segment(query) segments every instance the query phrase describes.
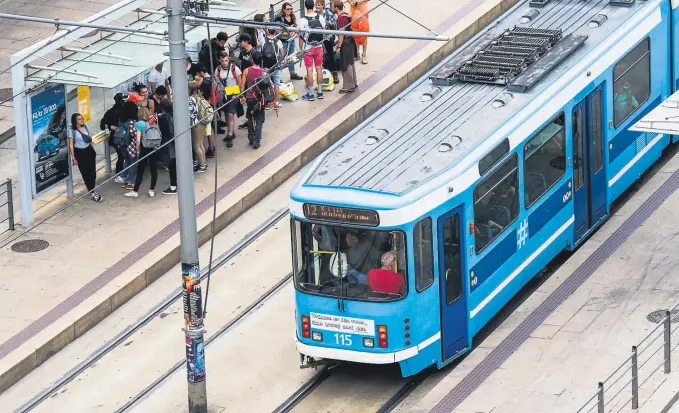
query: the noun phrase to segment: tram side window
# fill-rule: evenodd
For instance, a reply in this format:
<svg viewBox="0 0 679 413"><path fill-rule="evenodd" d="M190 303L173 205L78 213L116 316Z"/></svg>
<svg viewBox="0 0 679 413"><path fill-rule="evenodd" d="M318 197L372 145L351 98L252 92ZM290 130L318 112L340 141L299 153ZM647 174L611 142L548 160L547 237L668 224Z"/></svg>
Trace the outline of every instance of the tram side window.
<svg viewBox="0 0 679 413"><path fill-rule="evenodd" d="M415 225L414 232L414 253L415 271L416 291L420 292L432 285L434 279L433 268L433 253L432 230L432 222L431 218L426 218Z"/></svg>
<svg viewBox="0 0 679 413"><path fill-rule="evenodd" d="M517 218L519 211L518 154L514 154L490 174L474 188L475 242L475 248L478 254L494 239L498 236Z"/></svg>
<svg viewBox="0 0 679 413"><path fill-rule="evenodd" d="M613 75L614 79L614 123L616 128L632 114L642 104L650 97L650 39L646 38L620 61L614 67Z"/></svg>
<svg viewBox="0 0 679 413"><path fill-rule="evenodd" d="M566 159L565 134L565 117L563 112L550 122L536 135L527 142L524 147L524 197L526 209L533 204L557 182L565 175Z"/></svg>

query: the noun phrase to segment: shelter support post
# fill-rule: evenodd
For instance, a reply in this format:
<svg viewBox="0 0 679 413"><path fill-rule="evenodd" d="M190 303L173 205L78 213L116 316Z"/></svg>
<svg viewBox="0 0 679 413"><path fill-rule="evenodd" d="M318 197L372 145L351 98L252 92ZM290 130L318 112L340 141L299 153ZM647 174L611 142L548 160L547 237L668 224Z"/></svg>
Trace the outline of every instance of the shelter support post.
<svg viewBox="0 0 679 413"><path fill-rule="evenodd" d="M21 223L23 228L27 229L32 226L34 221L32 205L33 191L32 189L34 177L31 168L31 156L30 139L28 127L29 114L27 105L28 101L25 93L24 74L24 65L16 63L24 56L12 55L11 60L12 68L11 73L14 99L13 100L13 105L15 124L16 145L19 177L18 183L20 198Z"/></svg>

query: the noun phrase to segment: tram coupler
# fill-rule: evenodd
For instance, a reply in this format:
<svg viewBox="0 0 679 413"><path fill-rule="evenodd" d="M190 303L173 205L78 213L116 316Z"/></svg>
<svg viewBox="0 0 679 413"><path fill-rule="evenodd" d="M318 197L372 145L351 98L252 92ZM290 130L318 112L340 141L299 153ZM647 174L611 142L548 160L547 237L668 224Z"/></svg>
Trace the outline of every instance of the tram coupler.
<svg viewBox="0 0 679 413"><path fill-rule="evenodd" d="M336 364L337 362L333 360L323 359L317 360L312 357L306 356L300 353L301 364L299 369L306 369L310 368L317 369L321 366L331 366Z"/></svg>

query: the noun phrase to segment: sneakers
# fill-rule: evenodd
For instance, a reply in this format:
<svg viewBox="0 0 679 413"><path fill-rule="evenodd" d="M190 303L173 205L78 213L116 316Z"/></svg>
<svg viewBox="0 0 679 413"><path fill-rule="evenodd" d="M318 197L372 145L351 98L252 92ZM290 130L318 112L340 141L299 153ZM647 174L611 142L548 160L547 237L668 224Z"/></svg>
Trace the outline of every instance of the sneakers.
<svg viewBox="0 0 679 413"><path fill-rule="evenodd" d="M216 157L216 153L215 148L208 148L208 150L206 152L206 157L209 158L214 158Z"/></svg>
<svg viewBox="0 0 679 413"><path fill-rule="evenodd" d="M301 97L302 100L307 101L315 101L315 96L313 94L309 94L307 93Z"/></svg>
<svg viewBox="0 0 679 413"><path fill-rule="evenodd" d="M367 55L363 54L362 59L362 64L364 64L364 65L368 63L368 60Z"/></svg>
<svg viewBox="0 0 679 413"><path fill-rule="evenodd" d="M235 138L235 133L230 134L232 135L228 135L228 133L224 139L225 144L226 142L226 147L228 148L232 148L233 146L233 141Z"/></svg>
<svg viewBox="0 0 679 413"><path fill-rule="evenodd" d="M199 173L198 174L207 172L208 168L207 165L205 165L201 167L197 167L194 171L195 173Z"/></svg>
<svg viewBox="0 0 679 413"><path fill-rule="evenodd" d="M102 197L96 192L93 191L91 194L91 198L93 201L98 203L103 201Z"/></svg>
<svg viewBox="0 0 679 413"><path fill-rule="evenodd" d="M155 191L151 189L150 191L149 189L148 195L149 193L149 197L155 197Z"/></svg>
<svg viewBox="0 0 679 413"><path fill-rule="evenodd" d="M290 79L293 80L303 80L304 78L296 73L294 71L292 74L291 72Z"/></svg>
<svg viewBox="0 0 679 413"><path fill-rule="evenodd" d="M317 98L320 100L324 99L324 93L322 92L318 92L317 94Z"/></svg>
<svg viewBox="0 0 679 413"><path fill-rule="evenodd" d="M356 88L350 88L348 89L341 89L339 90L339 94L346 94L354 92Z"/></svg>
<svg viewBox="0 0 679 413"><path fill-rule="evenodd" d="M121 184L125 183L124 179L122 177L118 176L115 177L113 182L117 184Z"/></svg>
<svg viewBox="0 0 679 413"><path fill-rule="evenodd" d="M123 189L132 190L134 187L134 183L130 182L126 182L122 184Z"/></svg>
<svg viewBox="0 0 679 413"><path fill-rule="evenodd" d="M171 186L162 191L163 194L168 195L176 195L177 193L177 189L175 186L174 189Z"/></svg>
<svg viewBox="0 0 679 413"><path fill-rule="evenodd" d="M246 129L248 128L247 121L246 122L238 126L238 129Z"/></svg>
<svg viewBox="0 0 679 413"><path fill-rule="evenodd" d="M138 198L138 193L136 191L132 190L128 192L123 196L130 198Z"/></svg>
<svg viewBox="0 0 679 413"><path fill-rule="evenodd" d="M258 139L254 139L252 142L252 146L255 150L256 149L260 148L260 140Z"/></svg>

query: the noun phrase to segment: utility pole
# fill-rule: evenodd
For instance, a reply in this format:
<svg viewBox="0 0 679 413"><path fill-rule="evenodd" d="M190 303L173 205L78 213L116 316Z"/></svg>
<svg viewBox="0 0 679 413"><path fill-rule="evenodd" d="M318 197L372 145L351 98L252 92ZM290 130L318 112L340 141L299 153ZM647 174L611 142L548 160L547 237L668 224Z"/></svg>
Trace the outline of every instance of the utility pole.
<svg viewBox="0 0 679 413"><path fill-rule="evenodd" d="M179 211L183 293L184 299L184 328L187 366L188 400L188 413L207 413L206 373L203 329L204 331L197 231L191 137L188 100L188 80L186 74L186 57L183 13L184 9L183 0L167 0L169 50L172 78L174 122L174 129L177 135L175 142L176 149L178 204Z"/></svg>

